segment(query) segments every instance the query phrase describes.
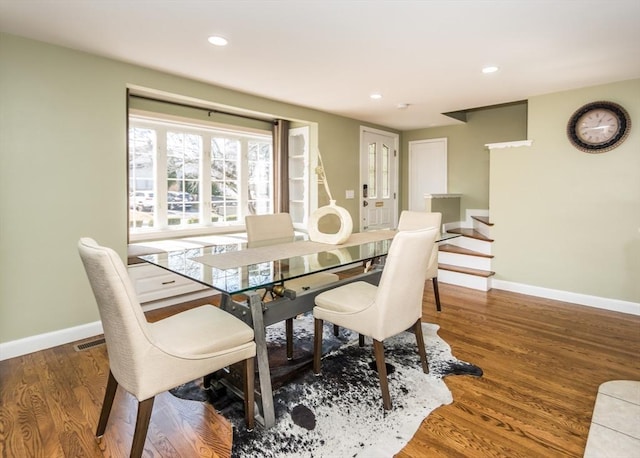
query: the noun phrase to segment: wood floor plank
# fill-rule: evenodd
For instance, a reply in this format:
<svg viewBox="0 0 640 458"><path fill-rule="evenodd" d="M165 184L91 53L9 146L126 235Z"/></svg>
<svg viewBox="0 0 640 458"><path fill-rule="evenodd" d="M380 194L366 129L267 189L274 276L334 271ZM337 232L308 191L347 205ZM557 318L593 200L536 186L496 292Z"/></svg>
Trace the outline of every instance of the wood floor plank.
<svg viewBox="0 0 640 458"><path fill-rule="evenodd" d="M33 380L29 380L24 370L25 363L31 358L27 355L21 358L16 358L2 362L0 373L0 443L3 456L8 458L29 456L35 452L37 445L33 442L37 440L37 426L31 412L28 400L28 389Z"/></svg>
<svg viewBox="0 0 640 458"><path fill-rule="evenodd" d="M226 419L216 412L214 408L209 404L183 400L170 396L166 396L167 403L172 404L174 417L180 420L189 431L198 438L193 444L199 456L209 456L210 453L212 457L227 456L231 455L231 448L232 426Z"/></svg>
<svg viewBox="0 0 640 458"><path fill-rule="evenodd" d="M46 394L45 401L54 425L58 434L58 440L65 456L95 456L98 449L94 439L90 436L90 427L74 395L74 390L79 382L74 376L74 371L69 367L74 365L69 363L74 361L68 356L74 356L66 346L61 347L55 347L46 352L42 352L43 360L41 364L45 366L47 370L41 372L42 388Z"/></svg>

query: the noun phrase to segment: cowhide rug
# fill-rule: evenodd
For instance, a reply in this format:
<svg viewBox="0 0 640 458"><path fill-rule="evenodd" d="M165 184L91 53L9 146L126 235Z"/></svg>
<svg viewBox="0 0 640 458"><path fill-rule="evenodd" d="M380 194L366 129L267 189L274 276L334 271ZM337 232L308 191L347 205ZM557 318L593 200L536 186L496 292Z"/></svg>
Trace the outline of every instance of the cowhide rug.
<svg viewBox="0 0 640 458"><path fill-rule="evenodd" d="M423 374L413 333L406 332L384 341L390 391L393 408L389 412L383 409L379 381L374 362L371 342L367 339L365 347L359 347L357 334L342 328L338 337L333 336L333 325L324 323L322 374L315 377L310 365L310 352L313 342L313 316L306 315L294 320L295 348L294 361L283 365L297 365L302 369L297 377L280 386L274 381L274 398L277 425L267 430L259 426L249 433L245 427L242 401L232 396L218 383L205 388L200 379L170 391L177 397L209 402L234 425L232 457L390 457L402 449L415 433L423 420L436 408L454 401L443 380L446 375L464 375L481 376L483 371L479 367L458 360L452 355L449 345L437 335L438 325L426 323L422 324L429 364L430 374ZM266 328L270 355L284 353L285 339L283 323ZM284 368L272 364L272 379Z"/></svg>

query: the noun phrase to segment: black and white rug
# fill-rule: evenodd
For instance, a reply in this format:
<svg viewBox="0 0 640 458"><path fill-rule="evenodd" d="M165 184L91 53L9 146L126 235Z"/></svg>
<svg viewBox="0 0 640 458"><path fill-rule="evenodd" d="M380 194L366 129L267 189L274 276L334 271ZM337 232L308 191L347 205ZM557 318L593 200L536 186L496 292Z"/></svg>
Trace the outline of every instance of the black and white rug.
<svg viewBox="0 0 640 458"><path fill-rule="evenodd" d="M454 401L442 378L448 375L463 375L482 376L482 370L476 366L458 360L452 355L449 345L437 335L438 325L426 323L422 324L429 364L430 374L423 374L413 333L406 332L385 341L385 356L388 368L389 385L393 409L384 412L378 377L373 360L371 342L367 339L365 347L359 347L357 334L342 328L338 337L333 336L333 326L325 322L323 342L322 374L316 377L310 367L293 380L274 390L276 425L269 429L258 427L250 432L246 431L242 402L213 387L203 387L201 382L195 381L170 391L177 397L210 402L234 425L232 457L390 457L400 451L413 436L424 419L436 408ZM312 349L313 340L313 316L307 315L294 320L296 352ZM284 351L285 340L284 323L267 328L267 338L271 352Z"/></svg>

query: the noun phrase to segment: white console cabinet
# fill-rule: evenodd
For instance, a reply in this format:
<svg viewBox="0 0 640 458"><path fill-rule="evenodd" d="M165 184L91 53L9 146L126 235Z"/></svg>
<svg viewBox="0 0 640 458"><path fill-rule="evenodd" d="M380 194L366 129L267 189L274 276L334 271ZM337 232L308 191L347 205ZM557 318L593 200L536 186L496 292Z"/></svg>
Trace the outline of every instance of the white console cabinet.
<svg viewBox="0 0 640 458"><path fill-rule="evenodd" d="M156 266L147 263L129 264L128 271L138 297L138 299L145 310L149 310L179 303L215 294L215 291L206 286Z"/></svg>

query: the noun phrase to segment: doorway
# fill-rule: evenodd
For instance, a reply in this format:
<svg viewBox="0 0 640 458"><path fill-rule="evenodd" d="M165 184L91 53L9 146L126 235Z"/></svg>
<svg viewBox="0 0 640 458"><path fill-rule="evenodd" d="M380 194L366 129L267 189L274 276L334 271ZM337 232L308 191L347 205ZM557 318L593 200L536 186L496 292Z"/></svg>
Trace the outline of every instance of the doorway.
<svg viewBox="0 0 640 458"><path fill-rule="evenodd" d="M397 218L398 208L397 204L398 188L398 151L399 135L367 127L361 127L360 158L360 221L359 228L361 232L373 230L395 228L397 224Z"/></svg>
<svg viewBox="0 0 640 458"><path fill-rule="evenodd" d="M409 210L414 211L425 211L425 194L446 194L448 189L447 178L447 138L438 138L436 139L413 141L409 142L409 158L408 162L409 176Z"/></svg>

